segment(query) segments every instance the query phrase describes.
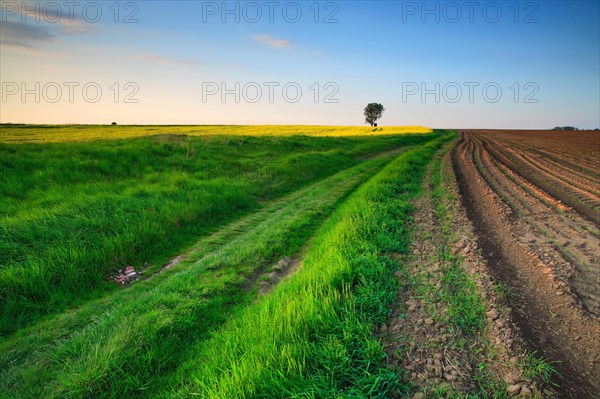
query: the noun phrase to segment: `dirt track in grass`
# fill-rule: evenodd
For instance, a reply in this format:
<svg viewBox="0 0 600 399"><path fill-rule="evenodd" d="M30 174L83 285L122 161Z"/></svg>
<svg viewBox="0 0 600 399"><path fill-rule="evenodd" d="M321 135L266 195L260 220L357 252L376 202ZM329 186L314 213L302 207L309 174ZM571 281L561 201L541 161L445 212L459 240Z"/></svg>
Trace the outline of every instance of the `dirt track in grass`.
<svg viewBox="0 0 600 399"><path fill-rule="evenodd" d="M528 360L526 346L509 308L499 294L494 279L490 274L460 196L448 149L440 153L427 172L423 185L424 193L414 205L414 233L411 254L397 257L403 268L397 274L402 287L397 296L397 304L388 323L380 327L380 334L388 356L389 367L401 370L411 398L439 397L472 397L539 396L552 397L556 394L536 376L530 376L527 372ZM397 397L406 397L407 392L399 392Z"/></svg>

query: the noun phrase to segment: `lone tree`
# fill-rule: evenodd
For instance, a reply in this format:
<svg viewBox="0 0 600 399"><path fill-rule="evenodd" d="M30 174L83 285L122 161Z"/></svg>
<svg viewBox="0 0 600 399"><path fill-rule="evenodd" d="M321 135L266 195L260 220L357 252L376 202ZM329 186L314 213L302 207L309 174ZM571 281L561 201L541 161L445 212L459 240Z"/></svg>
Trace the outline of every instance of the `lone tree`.
<svg viewBox="0 0 600 399"><path fill-rule="evenodd" d="M373 126L377 120L382 117L382 115L385 110L382 104L376 103L369 103L364 110L365 122Z"/></svg>

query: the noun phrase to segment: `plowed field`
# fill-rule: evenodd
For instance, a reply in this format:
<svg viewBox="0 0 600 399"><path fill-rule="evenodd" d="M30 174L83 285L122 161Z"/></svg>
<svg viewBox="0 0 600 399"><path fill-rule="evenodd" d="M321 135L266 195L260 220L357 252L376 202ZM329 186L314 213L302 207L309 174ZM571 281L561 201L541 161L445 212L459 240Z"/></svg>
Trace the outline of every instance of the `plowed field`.
<svg viewBox="0 0 600 399"><path fill-rule="evenodd" d="M474 221L487 263L495 277L510 288L512 296L509 302L516 320L530 346L554 363L561 376L559 392L566 397L592 397L599 390L600 372L600 232L600 132L532 131L478 131L460 131L461 139L452 156L470 218Z"/></svg>

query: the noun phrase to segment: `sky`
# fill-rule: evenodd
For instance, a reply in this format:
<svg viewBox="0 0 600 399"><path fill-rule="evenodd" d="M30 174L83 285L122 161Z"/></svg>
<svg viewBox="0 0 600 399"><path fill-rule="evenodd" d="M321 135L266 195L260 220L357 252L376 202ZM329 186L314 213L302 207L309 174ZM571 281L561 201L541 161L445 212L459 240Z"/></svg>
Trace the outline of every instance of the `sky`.
<svg viewBox="0 0 600 399"><path fill-rule="evenodd" d="M363 108L370 102L382 103L386 109L379 125L421 125L430 127L540 129L569 125L587 129L600 127L600 1L272 1L0 1L0 123L169 124L265 124L364 125Z"/></svg>

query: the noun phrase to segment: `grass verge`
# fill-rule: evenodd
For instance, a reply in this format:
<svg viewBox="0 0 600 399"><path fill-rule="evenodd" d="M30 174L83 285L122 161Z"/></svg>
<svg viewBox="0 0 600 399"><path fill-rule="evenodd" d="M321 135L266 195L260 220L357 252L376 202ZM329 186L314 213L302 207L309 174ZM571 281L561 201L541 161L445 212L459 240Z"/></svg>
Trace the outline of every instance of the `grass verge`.
<svg viewBox="0 0 600 399"><path fill-rule="evenodd" d="M448 183L444 181L442 170L444 161L443 153L432 163L432 170L430 183L431 189L431 198L442 240L438 244L437 257L445 266L442 271L443 281L443 289L437 292L436 297L448 304L449 318L449 323L464 336L468 337L481 332L484 328L486 319L484 306L475 283L469 275L461 266L462 260L460 256L454 252L452 246L459 238L453 234L452 226L453 220L449 209L457 200L447 187ZM449 151L449 146L445 152Z"/></svg>

